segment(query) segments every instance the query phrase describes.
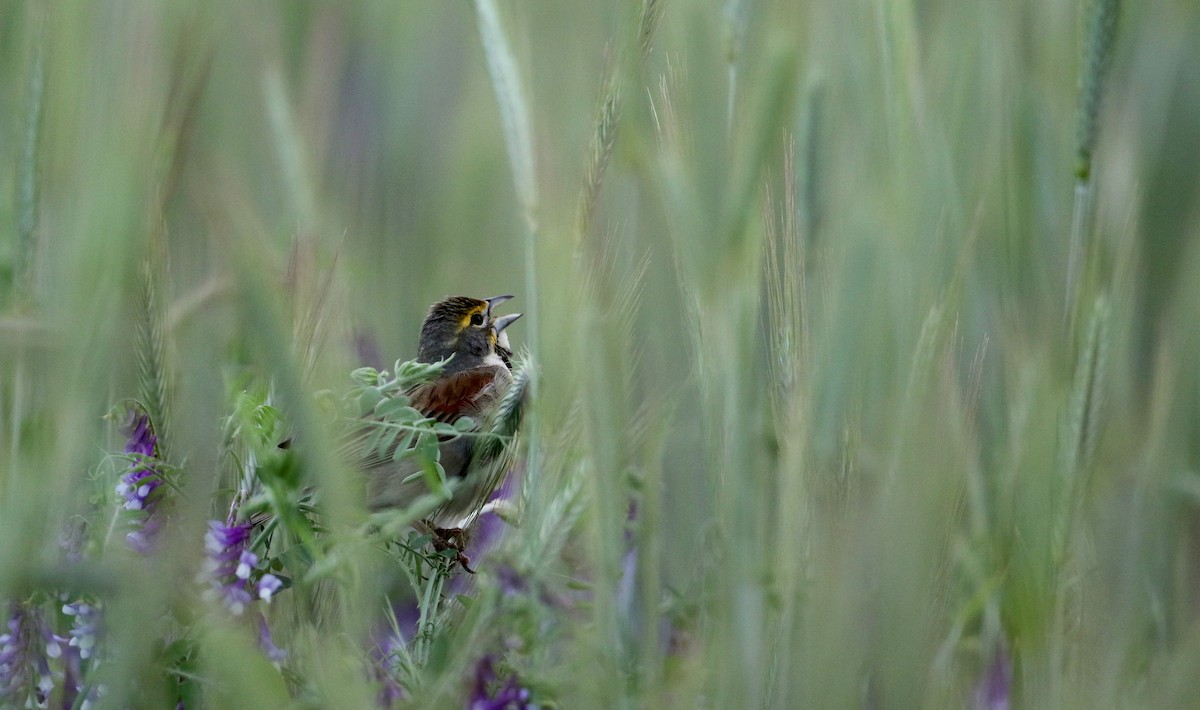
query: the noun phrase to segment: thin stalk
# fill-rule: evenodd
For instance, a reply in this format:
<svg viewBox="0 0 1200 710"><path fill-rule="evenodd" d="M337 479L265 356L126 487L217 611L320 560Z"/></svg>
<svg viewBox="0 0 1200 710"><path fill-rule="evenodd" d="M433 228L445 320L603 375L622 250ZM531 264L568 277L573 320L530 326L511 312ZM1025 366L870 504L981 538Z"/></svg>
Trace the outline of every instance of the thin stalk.
<svg viewBox="0 0 1200 710"><path fill-rule="evenodd" d="M35 293L36 280L36 229L38 221L38 147L40 133L45 79L44 72L44 35L40 13L35 13L36 17L31 20L36 26L33 53L27 84L27 99L25 123L17 169L17 251L16 256L17 282L21 291L27 295Z"/></svg>
<svg viewBox="0 0 1200 710"><path fill-rule="evenodd" d="M1096 147L1099 115L1107 71L1111 62L1112 48L1115 43L1120 4L1119 0L1093 0L1087 19L1083 72L1080 78L1076 142L1075 199L1068 249L1064 317L1068 324L1074 323L1077 305L1080 275L1085 258L1086 236L1090 231L1093 196L1093 156Z"/></svg>
<svg viewBox="0 0 1200 710"><path fill-rule="evenodd" d="M502 25L495 0L474 0L476 18L490 79L497 99L511 169L525 227L524 244L524 268L528 302L525 307L527 330L535 359L540 351L540 328L537 257L539 201L532 136L533 130L529 104L516 60ZM529 417L526 485L532 488L540 471L539 417ZM531 383L531 396L536 394L536 383Z"/></svg>
<svg viewBox="0 0 1200 710"><path fill-rule="evenodd" d="M433 619L436 615L441 597L441 592L447 575L444 564L431 565L431 575L427 583L420 607L420 614L416 636L417 647L413 655L422 667L428 660L429 643L433 637Z"/></svg>
<svg viewBox="0 0 1200 710"><path fill-rule="evenodd" d="M726 132L728 145L732 146L733 139L735 109L738 86L738 65L741 57L750 11L750 0L729 0L725 8L726 30L726 39L725 56L727 68Z"/></svg>

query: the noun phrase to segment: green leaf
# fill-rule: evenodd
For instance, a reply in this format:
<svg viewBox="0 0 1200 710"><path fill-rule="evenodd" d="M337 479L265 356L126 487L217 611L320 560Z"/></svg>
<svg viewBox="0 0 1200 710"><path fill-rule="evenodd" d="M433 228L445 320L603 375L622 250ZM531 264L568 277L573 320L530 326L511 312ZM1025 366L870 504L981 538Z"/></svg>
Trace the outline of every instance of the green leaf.
<svg viewBox="0 0 1200 710"><path fill-rule="evenodd" d="M358 400L360 413L364 413L372 411L385 397L382 391L377 387L366 387L360 392Z"/></svg>
<svg viewBox="0 0 1200 710"><path fill-rule="evenodd" d="M440 460L440 452L439 441L437 435L431 431L425 431L420 434L416 447L427 460L431 462L436 462Z"/></svg>
<svg viewBox="0 0 1200 710"><path fill-rule="evenodd" d="M461 432L453 425L441 421L433 423L433 431L440 436L455 437Z"/></svg>
<svg viewBox="0 0 1200 710"><path fill-rule="evenodd" d="M377 416L391 421L410 422L420 420L423 415L417 410L411 406L407 397L401 395L383 400L377 403L374 408L374 412Z"/></svg>
<svg viewBox="0 0 1200 710"><path fill-rule="evenodd" d="M427 484L432 492L439 496L446 497L449 493L446 488L446 474L444 469L441 464L433 460L426 460L423 465L424 476Z"/></svg>
<svg viewBox="0 0 1200 710"><path fill-rule="evenodd" d="M409 430L404 430L403 435L392 452L392 461L397 462L412 454L414 450L413 446L413 442L416 437L416 432Z"/></svg>
<svg viewBox="0 0 1200 710"><path fill-rule="evenodd" d="M414 361L396 362L397 384L405 389L417 384L435 379L442 371L448 359L437 363L425 363Z"/></svg>
<svg viewBox="0 0 1200 710"><path fill-rule="evenodd" d="M301 467L296 457L289 452L276 449L278 453L268 452L262 457L258 470L259 478L268 485L275 483L283 484L283 489L295 489L299 484L301 476Z"/></svg>
<svg viewBox="0 0 1200 710"><path fill-rule="evenodd" d="M358 452L365 456L367 452L382 452L386 450L386 446L381 446L381 441L387 434L387 429L372 422L370 428L370 433L364 436L359 443Z"/></svg>
<svg viewBox="0 0 1200 710"><path fill-rule="evenodd" d="M389 454L388 452L392 450L400 431L396 429L388 427L379 427L380 437L375 449L376 456L380 458L387 458Z"/></svg>

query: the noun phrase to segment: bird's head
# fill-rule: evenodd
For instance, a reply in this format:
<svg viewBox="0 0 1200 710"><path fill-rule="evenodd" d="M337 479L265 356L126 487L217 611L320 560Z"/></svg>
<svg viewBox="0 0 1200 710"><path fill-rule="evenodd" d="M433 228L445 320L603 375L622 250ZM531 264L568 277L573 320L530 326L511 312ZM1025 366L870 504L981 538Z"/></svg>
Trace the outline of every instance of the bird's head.
<svg viewBox="0 0 1200 710"><path fill-rule="evenodd" d="M448 297L432 305L422 325L417 360L430 363L454 356L447 366L447 372L456 372L486 364L489 358L497 358L510 367L511 351L505 329L523 315L513 314L496 317L492 312L494 307L513 297L506 295L485 299L457 296Z"/></svg>

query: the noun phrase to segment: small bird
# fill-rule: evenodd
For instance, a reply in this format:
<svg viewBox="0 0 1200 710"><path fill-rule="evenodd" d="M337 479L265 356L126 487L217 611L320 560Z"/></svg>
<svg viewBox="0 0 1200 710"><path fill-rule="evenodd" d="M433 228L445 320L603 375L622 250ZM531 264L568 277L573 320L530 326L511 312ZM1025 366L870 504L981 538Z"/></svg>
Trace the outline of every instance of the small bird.
<svg viewBox="0 0 1200 710"><path fill-rule="evenodd" d="M426 416L450 424L465 416L474 420L476 432L498 406L512 383L511 352L506 329L523 314L493 315L493 307L511 299L512 295L481 299L462 296L450 296L432 305L421 327L417 360L426 363L446 362L438 379L412 388L406 393L412 406ZM468 435L442 441L438 458L448 481L456 483L452 497L425 519L438 536L461 539L462 531L501 481L504 466L502 461L484 461L479 454L478 437ZM366 473L367 504L372 511L407 505L429 489L420 473L422 464L412 456L395 462L388 454L370 453L356 463Z"/></svg>

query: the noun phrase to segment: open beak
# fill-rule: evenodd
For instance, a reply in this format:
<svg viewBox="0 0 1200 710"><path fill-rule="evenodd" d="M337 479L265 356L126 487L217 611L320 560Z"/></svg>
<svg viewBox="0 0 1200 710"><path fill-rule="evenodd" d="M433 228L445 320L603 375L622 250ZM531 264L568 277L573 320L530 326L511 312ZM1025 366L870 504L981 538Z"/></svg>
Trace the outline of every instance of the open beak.
<svg viewBox="0 0 1200 710"><path fill-rule="evenodd" d="M507 327L520 318L524 314L518 313L503 316L498 318L493 321L493 328L497 335L503 332Z"/></svg>
<svg viewBox="0 0 1200 710"><path fill-rule="evenodd" d="M514 295L503 295L499 296L483 299L488 304L487 313L490 317L493 307L512 299Z"/></svg>

